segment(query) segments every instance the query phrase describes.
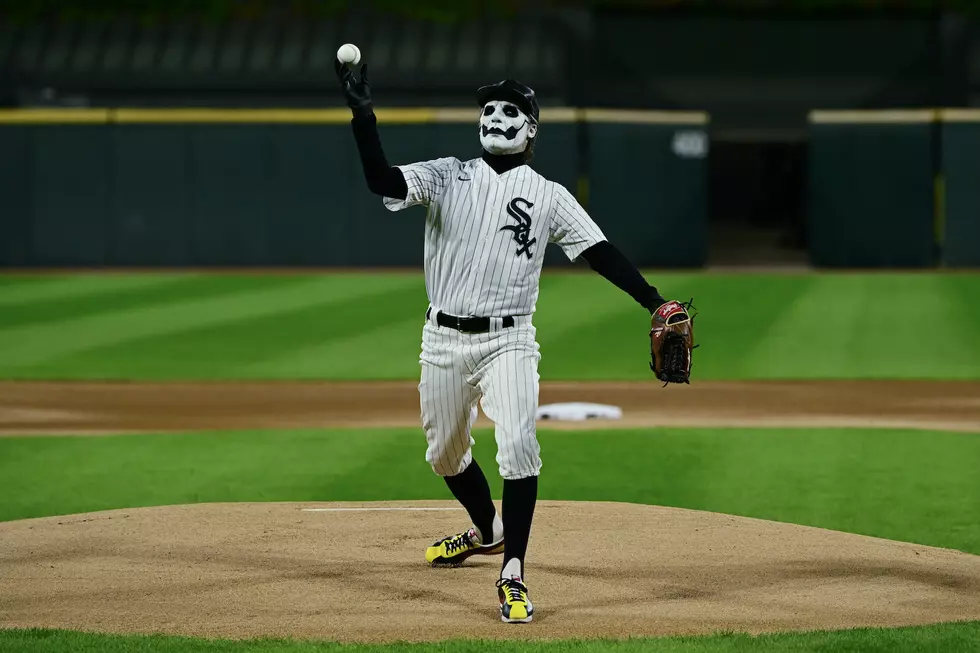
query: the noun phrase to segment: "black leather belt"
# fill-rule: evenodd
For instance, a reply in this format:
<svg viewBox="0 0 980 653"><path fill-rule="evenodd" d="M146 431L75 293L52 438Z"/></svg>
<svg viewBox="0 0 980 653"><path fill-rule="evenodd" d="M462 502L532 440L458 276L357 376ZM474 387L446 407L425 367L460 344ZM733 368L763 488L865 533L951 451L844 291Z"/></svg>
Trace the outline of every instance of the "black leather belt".
<svg viewBox="0 0 980 653"><path fill-rule="evenodd" d="M495 318L470 316L471 317L461 317L449 315L440 311L436 313L436 321L438 325L454 329L464 333L482 333L489 332L491 328L491 321ZM503 328L513 327L515 323L514 317L509 316L501 318ZM426 314L427 320L431 315L431 307Z"/></svg>

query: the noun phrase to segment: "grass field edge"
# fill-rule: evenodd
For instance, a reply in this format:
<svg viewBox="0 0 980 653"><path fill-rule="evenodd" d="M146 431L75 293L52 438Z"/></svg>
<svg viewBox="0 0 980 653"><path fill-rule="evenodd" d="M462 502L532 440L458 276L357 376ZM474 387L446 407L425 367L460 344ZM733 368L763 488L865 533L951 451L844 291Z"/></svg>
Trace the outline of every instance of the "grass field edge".
<svg viewBox="0 0 980 653"><path fill-rule="evenodd" d="M397 641L382 643L341 642L325 640L269 637L238 639L210 638L160 634L107 633L80 629L18 628L0 628L0 645L8 652L48 650L103 651L131 650L135 647L142 651L243 651L282 652L320 650L354 651L416 651L437 649L444 651L563 651L642 650L665 651L724 651L745 650L744 645L751 645L753 650L781 650L785 644L795 644L794 650L808 650L800 647L810 645L823 651L830 642L846 646L865 643L877 645L861 650L924 650L915 645L928 641L931 646L942 642L980 644L980 621L952 620L911 626L889 627L868 627L828 630L795 630L760 633L721 631L708 634L653 637L635 637L583 639L527 640L450 639L433 642L413 642ZM63 646L70 644L69 648L36 648L38 644L48 643ZM25 648L6 648L23 643Z"/></svg>

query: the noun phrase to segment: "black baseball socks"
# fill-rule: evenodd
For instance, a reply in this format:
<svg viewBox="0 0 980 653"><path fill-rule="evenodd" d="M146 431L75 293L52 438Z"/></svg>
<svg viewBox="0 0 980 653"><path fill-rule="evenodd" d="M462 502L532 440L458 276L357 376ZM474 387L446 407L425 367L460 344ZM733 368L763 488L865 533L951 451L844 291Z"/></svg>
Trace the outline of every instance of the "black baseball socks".
<svg viewBox="0 0 980 653"><path fill-rule="evenodd" d="M490 544L493 540L493 525L496 514L496 509L493 503L488 482L482 470L474 458L463 472L454 476L445 476L445 481L450 490L459 502L467 511L473 524L479 531L483 544Z"/></svg>
<svg viewBox="0 0 980 653"><path fill-rule="evenodd" d="M510 480L505 479L503 485L502 517L504 526L505 540L504 565L501 573L502 577L511 577L518 574L523 580L524 574L524 560L526 555L538 488L538 476L533 476L522 479ZM507 565L513 559L519 560L519 570L514 569L515 565Z"/></svg>

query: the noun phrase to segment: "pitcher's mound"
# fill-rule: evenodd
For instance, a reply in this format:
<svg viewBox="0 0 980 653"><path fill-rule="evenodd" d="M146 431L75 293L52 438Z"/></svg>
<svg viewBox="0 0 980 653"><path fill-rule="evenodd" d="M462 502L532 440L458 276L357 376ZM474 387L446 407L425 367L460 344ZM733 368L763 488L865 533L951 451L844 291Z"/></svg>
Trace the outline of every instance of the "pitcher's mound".
<svg viewBox="0 0 980 653"><path fill-rule="evenodd" d="M0 596L0 627L53 627L116 632L151 632L224 637L283 636L349 641L431 640L472 637L503 638L613 637L668 634L906 625L980 618L980 556L818 529L703 512L619 503L539 502L532 535L528 571L529 588L537 610L532 625L500 624L495 585L501 558L473 558L461 569L432 569L423 562L426 545L467 525L466 514L447 501L331 504L210 504L123 510L0 524L0 561L4 586Z"/></svg>

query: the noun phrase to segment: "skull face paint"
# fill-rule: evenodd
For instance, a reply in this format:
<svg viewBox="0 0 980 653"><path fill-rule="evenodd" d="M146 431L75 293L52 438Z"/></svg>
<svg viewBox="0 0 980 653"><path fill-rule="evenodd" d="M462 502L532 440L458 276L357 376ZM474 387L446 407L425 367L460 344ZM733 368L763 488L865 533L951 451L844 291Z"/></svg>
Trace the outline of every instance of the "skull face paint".
<svg viewBox="0 0 980 653"><path fill-rule="evenodd" d="M480 121L479 131L481 144L488 153L499 155L523 152L527 148L528 140L536 135L537 126L532 119L518 108L515 104L504 101L495 100L489 102L484 106Z"/></svg>

